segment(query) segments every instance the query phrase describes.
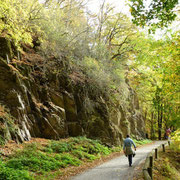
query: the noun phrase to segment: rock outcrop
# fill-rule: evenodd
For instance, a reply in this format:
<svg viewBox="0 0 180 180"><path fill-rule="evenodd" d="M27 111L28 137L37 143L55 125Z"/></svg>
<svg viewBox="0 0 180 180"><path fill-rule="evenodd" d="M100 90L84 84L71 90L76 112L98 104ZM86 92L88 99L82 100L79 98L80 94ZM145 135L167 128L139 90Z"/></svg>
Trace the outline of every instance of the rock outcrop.
<svg viewBox="0 0 180 180"><path fill-rule="evenodd" d="M26 61L16 59L12 60L12 51L10 43L8 40L0 38L0 43L3 43L0 54L0 105L2 105L9 110L9 114L13 117L16 128L14 133L9 133L8 137L20 142L28 140L32 137L38 137L55 139L64 138L70 136L76 136L85 135L92 138L97 138L110 145L115 144L121 144L123 138L128 133L132 134L137 137L144 137L144 121L139 108L138 99L136 94L126 81L127 95L126 100L129 104L123 104L120 99L115 99L113 103L107 98L100 94L95 94L87 89L88 85L86 81L78 80L74 81L68 73L62 71L66 67L60 63L58 69L61 73L54 72L49 69L45 70L45 66L42 62L37 66L35 61L28 64L28 57L24 55ZM7 61L6 57L11 58L11 62ZM37 57L33 56L32 59L38 59ZM40 60L42 58L38 56Z"/></svg>

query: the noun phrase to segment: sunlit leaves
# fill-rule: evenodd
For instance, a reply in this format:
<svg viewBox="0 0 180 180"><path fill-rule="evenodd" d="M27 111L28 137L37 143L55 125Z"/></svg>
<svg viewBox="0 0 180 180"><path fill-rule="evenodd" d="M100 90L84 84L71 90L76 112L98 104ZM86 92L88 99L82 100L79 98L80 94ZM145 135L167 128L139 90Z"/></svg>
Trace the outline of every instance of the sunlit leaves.
<svg viewBox="0 0 180 180"><path fill-rule="evenodd" d="M179 111L180 86L179 84L180 80L179 73L180 66L179 57L180 48L179 39L179 32L177 32L173 34L172 33L171 37L161 40L156 41L152 39L147 39L142 37L136 41L136 45L135 50L137 55L131 58L134 60L130 67L131 67L131 71L129 72L129 76L131 83L138 93L141 103L145 110L149 109L149 118L151 122L151 113L154 113L156 116L156 121L158 116L158 111L162 110L163 114L163 127L172 126L178 127L179 125L178 120L177 122Z"/></svg>
<svg viewBox="0 0 180 180"><path fill-rule="evenodd" d="M37 30L37 24L35 24L35 21L39 19L41 17L40 13L42 8L38 1L36 0L31 1L25 0L9 0L3 1L5 0L0 0L0 32L1 36L9 37L12 41L13 39L14 45L18 48L20 48L20 44L24 43L31 44L32 40L32 32L38 31Z"/></svg>
<svg viewBox="0 0 180 180"><path fill-rule="evenodd" d="M133 16L133 20L132 20L136 25L144 27L146 25L147 25L151 28L149 28L150 33L151 31L155 31L156 28L161 28L166 27L174 20L175 20L176 15L174 11L173 11L175 7L178 3L178 0L165 0L167 1L161 0L153 0L149 1L141 0L130 0L131 14Z"/></svg>

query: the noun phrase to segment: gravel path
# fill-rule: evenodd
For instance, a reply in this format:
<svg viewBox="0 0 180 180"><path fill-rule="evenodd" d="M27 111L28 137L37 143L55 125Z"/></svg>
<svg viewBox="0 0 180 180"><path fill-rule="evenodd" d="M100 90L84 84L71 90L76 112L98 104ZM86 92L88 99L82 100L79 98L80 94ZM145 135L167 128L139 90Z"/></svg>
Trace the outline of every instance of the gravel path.
<svg viewBox="0 0 180 180"><path fill-rule="evenodd" d="M144 161L149 152L151 152L152 149L166 142L167 141L156 141L156 142L150 145L144 146L146 147L137 148L136 155L133 159L133 163L132 167L129 167L128 164L128 159L124 155L109 161L101 165L91 169L79 175L72 177L71 180L132 180L133 178L134 168Z"/></svg>

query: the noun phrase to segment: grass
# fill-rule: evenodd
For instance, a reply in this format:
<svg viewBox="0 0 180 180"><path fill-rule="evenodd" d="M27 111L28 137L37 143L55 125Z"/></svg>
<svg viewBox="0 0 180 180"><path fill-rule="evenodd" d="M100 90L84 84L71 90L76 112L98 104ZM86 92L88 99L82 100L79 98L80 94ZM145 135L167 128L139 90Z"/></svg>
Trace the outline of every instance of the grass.
<svg viewBox="0 0 180 180"><path fill-rule="evenodd" d="M120 147L115 147L111 148L104 145L99 141L86 138L87 137L77 137L73 138L69 138L65 140L57 141L51 140L46 144L42 145L34 143L24 145L23 149L17 150L6 158L1 158L0 165L0 180L22 180L47 179L55 179L56 176L61 176L63 175L61 171L63 169L72 166L79 166L86 162L91 162L102 157L102 156L106 156L114 152L118 152L123 149ZM145 143L150 142L146 140L142 142L138 140L138 143Z"/></svg>

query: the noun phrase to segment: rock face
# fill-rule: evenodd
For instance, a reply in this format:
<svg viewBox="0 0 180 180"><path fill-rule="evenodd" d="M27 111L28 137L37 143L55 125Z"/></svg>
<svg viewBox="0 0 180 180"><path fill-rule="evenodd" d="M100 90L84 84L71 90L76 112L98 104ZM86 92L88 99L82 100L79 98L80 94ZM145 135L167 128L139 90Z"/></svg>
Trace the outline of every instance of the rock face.
<svg viewBox="0 0 180 180"><path fill-rule="evenodd" d="M76 136L85 135L92 138L97 138L110 145L115 144L121 144L122 138L126 136L127 133L132 134L137 137L144 137L144 121L140 111L137 96L135 92L131 88L127 82L125 82L128 90L128 94L126 99L129 103L125 106L120 100L116 99L113 104L107 98L100 94L99 95L91 93L86 87L86 82L78 81L78 79L75 83L67 73L60 73L60 74L48 71L48 73L44 73L44 67L39 65L26 63L19 60L13 60L9 65L5 54L12 52L10 44L7 40L0 39L0 43L3 43L4 50L0 54L0 105L4 105L8 109L11 116L15 119L16 129L15 135L11 134L7 136L21 142L25 140L29 140L32 137L38 137L56 139L72 136ZM62 72L64 67L60 65Z"/></svg>
<svg viewBox="0 0 180 180"><path fill-rule="evenodd" d="M11 45L10 41L3 37L0 37L0 56L7 60L12 58L13 54L12 53Z"/></svg>

